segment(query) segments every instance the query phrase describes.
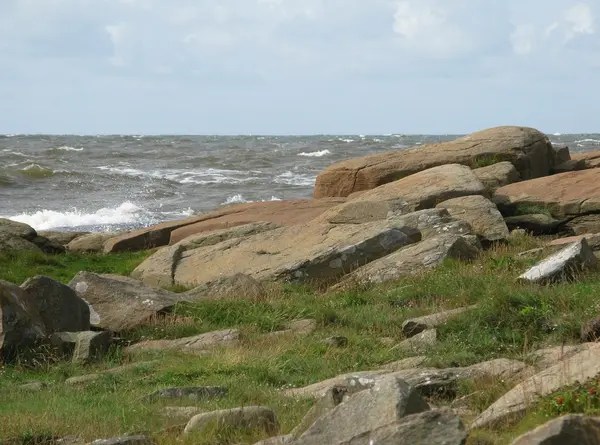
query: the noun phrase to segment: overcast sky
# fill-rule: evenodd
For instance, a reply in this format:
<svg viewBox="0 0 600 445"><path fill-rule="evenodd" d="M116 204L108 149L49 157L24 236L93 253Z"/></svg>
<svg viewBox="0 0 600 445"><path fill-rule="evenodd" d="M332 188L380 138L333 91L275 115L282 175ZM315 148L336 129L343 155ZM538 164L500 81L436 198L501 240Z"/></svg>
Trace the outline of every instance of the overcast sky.
<svg viewBox="0 0 600 445"><path fill-rule="evenodd" d="M600 0L109 0L0 0L0 133L171 134L464 133L496 125L527 125L548 132L600 132Z"/></svg>

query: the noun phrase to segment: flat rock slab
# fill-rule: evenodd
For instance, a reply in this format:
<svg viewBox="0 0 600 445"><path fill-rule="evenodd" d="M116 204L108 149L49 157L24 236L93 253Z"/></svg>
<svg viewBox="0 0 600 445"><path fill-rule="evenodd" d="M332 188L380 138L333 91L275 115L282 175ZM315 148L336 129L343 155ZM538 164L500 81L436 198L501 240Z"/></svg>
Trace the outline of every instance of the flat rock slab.
<svg viewBox="0 0 600 445"><path fill-rule="evenodd" d="M574 160L583 160L586 164L586 168L596 168L600 167L600 151L572 154L571 157Z"/></svg>
<svg viewBox="0 0 600 445"><path fill-rule="evenodd" d="M154 441L153 441L144 435L131 435L127 436L122 436L106 439L99 439L94 441L89 445L154 445Z"/></svg>
<svg viewBox="0 0 600 445"><path fill-rule="evenodd" d="M548 235L557 233L562 230L565 225L566 221L556 219L546 214L528 214L524 215L519 215L507 217L504 220L509 230L522 229L534 235Z"/></svg>
<svg viewBox="0 0 600 445"><path fill-rule="evenodd" d="M521 382L494 403L474 420L471 429L482 428L492 428L499 425L505 425L509 422L520 417L531 404L535 403L538 399L554 392L563 387L573 385L576 381L584 382L600 373L600 344L593 344L586 350L573 355L566 359Z"/></svg>
<svg viewBox="0 0 600 445"><path fill-rule="evenodd" d="M406 209L405 213L434 207L439 203L446 200L463 196L482 195L486 192L484 186L474 174L471 169L465 166L456 164L448 164L422 171L368 191L355 198L350 202L361 202L386 201L401 205Z"/></svg>
<svg viewBox="0 0 600 445"><path fill-rule="evenodd" d="M495 192L494 200L499 206L514 207L519 205L540 206L548 209L554 217L574 216L600 211L600 189L597 185L600 180L600 169L590 169L559 174L515 183L500 188Z"/></svg>
<svg viewBox="0 0 600 445"><path fill-rule="evenodd" d="M366 156L332 164L317 177L314 192L314 198L338 196L347 196L355 192L372 189L433 167L448 164L462 164L475 167L482 161L491 162L511 161L523 179L533 178L548 175L554 164L555 156L551 143L545 135L535 129L522 127L496 127L471 134L453 141L422 146L416 148Z"/></svg>
<svg viewBox="0 0 600 445"><path fill-rule="evenodd" d="M201 354L212 348L236 344L239 339L239 331L232 329L216 331L195 336L172 340L153 340L143 341L130 346L124 350L128 353L135 353L153 351L165 351L172 350L195 354Z"/></svg>
<svg viewBox="0 0 600 445"><path fill-rule="evenodd" d="M89 305L91 325L97 327L115 332L133 328L147 321L157 314L170 308L177 303L186 300L185 296L164 290L153 288L133 279L116 275L100 275L88 272L79 272L68 285Z"/></svg>
<svg viewBox="0 0 600 445"><path fill-rule="evenodd" d="M404 335L408 338L412 337L428 329L434 328L438 326L446 323L452 319L461 315L468 311L474 310L478 307L474 305L467 307L454 309L407 320L403 322L402 327Z"/></svg>
<svg viewBox="0 0 600 445"><path fill-rule="evenodd" d="M90 233L75 238L66 245L68 251L75 252L83 253L88 252L102 252L106 241L118 235L114 233Z"/></svg>
<svg viewBox="0 0 600 445"><path fill-rule="evenodd" d="M490 242L503 241L507 239L509 235L509 230L503 218L496 205L488 199L479 195L475 195L451 199L440 203L435 207L446 208L452 217L469 223L473 229L473 233L481 237L481 239Z"/></svg>
<svg viewBox="0 0 600 445"><path fill-rule="evenodd" d="M560 238L555 240L550 241L546 246L555 247L563 247L579 241L582 239L585 239L589 247L594 251L600 250L600 233L588 233L586 234L578 235L564 238Z"/></svg>
<svg viewBox="0 0 600 445"><path fill-rule="evenodd" d="M511 443L511 445L595 445L600 443L600 418L595 418L577 414L571 414L552 420L521 436Z"/></svg>
<svg viewBox="0 0 600 445"><path fill-rule="evenodd" d="M202 400L212 399L225 397L228 393L228 388L221 386L199 386L197 387L177 387L158 390L153 393L143 397L144 401L149 402L161 399L179 399Z"/></svg>
<svg viewBox="0 0 600 445"><path fill-rule="evenodd" d="M540 262L519 277L520 282L525 282L543 284L569 279L575 274L580 271L596 269L598 266L598 260L590 248L585 239L580 239Z"/></svg>
<svg viewBox="0 0 600 445"><path fill-rule="evenodd" d="M242 273L260 281L268 280L309 282L313 284L324 284L333 282L360 266L387 255L402 247L420 240L421 234L414 228L388 221L380 221L372 223L357 225L342 225L320 224L299 225L277 229L256 235L248 239L237 239L225 241L213 246L199 248L184 252L176 267L174 278L175 284L198 286L222 277L225 270L229 274Z"/></svg>
<svg viewBox="0 0 600 445"><path fill-rule="evenodd" d="M334 289L341 289L359 284L375 284L393 281L434 268L442 264L444 260L450 258L468 261L477 258L481 251L461 235L440 235L401 249L382 258L374 261L358 269L343 279Z"/></svg>

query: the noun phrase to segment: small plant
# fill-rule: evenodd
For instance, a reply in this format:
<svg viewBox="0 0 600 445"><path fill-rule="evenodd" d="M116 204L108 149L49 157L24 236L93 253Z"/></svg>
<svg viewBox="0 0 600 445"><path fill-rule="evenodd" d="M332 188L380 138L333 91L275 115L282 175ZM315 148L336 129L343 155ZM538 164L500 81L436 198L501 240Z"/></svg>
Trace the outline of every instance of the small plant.
<svg viewBox="0 0 600 445"><path fill-rule="evenodd" d="M584 383L577 382L575 385L563 389L549 397L545 402L545 407L552 415L557 416L573 413L590 413L600 411L600 375Z"/></svg>

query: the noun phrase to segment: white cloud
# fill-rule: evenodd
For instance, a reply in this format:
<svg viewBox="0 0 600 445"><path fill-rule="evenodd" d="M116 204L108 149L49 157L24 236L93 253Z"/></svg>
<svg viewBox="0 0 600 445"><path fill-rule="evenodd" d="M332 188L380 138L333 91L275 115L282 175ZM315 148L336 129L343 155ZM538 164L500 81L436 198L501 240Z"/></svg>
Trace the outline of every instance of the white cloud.
<svg viewBox="0 0 600 445"><path fill-rule="evenodd" d="M531 24L523 24L515 27L514 31L510 34L510 39L514 53L520 56L528 55L534 48L534 41L536 38L535 27Z"/></svg>
<svg viewBox="0 0 600 445"><path fill-rule="evenodd" d="M567 31L570 38L572 38L574 34L594 34L595 30L594 17L589 5L584 3L579 3L574 5L566 11L565 20L569 27Z"/></svg>

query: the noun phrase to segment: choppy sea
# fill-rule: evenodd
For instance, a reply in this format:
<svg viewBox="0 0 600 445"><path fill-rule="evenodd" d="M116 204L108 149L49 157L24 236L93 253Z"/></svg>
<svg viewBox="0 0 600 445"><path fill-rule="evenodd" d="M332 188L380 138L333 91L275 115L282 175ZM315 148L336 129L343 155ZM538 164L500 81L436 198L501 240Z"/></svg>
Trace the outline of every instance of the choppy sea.
<svg viewBox="0 0 600 445"><path fill-rule="evenodd" d="M105 231L134 228L188 216L227 204L311 197L316 175L332 163L354 157L454 139L460 135L388 135L250 136L164 136L118 135L112 136L0 135L0 216L29 224L37 230L82 230ZM570 146L572 153L600 150L600 134L549 134L552 143Z"/></svg>

